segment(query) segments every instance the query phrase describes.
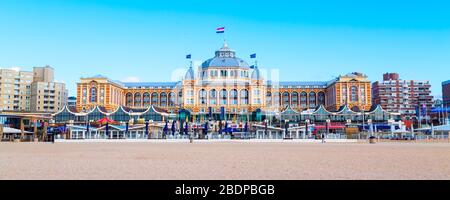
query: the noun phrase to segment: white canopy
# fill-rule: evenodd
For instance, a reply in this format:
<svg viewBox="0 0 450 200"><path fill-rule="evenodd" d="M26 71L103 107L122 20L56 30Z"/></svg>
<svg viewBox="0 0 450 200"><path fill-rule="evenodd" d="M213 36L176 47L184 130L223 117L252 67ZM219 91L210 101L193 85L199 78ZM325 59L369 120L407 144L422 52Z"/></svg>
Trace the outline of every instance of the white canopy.
<svg viewBox="0 0 450 200"><path fill-rule="evenodd" d="M8 127L4 127L3 129L3 133L6 134L20 134L21 132L21 130L19 129L12 128ZM24 131L25 134L33 134L33 133L28 131Z"/></svg>

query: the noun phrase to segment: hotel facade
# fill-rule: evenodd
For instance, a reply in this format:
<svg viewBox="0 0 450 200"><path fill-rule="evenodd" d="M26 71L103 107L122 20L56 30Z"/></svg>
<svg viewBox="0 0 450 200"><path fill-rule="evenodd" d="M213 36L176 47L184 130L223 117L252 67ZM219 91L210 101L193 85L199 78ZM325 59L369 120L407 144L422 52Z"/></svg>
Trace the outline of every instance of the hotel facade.
<svg viewBox="0 0 450 200"><path fill-rule="evenodd" d="M257 65L250 66L244 59L236 57L235 51L229 48L226 41L221 49L216 51L213 58L205 60L195 73L192 64L187 71L183 79L177 82L150 82L126 83L115 81L101 75L81 79L77 86L77 97L76 108L77 112L89 112L97 107L101 107L111 112L121 107L125 107L133 109L145 109L152 106L164 109L169 113L177 113L181 110L186 110L193 114L223 113L232 114L247 114L257 111L279 113L289 108L297 112L314 109L321 106L330 111L338 111L341 107L346 106L356 112L368 110L372 107L371 84L366 75L356 72L343 75L329 81L304 81L276 82L265 79Z"/></svg>

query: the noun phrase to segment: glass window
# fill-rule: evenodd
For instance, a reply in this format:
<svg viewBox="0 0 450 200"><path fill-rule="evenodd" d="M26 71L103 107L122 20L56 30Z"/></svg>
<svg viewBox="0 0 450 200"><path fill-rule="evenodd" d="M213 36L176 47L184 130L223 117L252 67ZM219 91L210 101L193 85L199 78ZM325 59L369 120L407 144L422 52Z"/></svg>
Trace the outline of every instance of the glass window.
<svg viewBox="0 0 450 200"><path fill-rule="evenodd" d="M282 100L283 104L283 107L285 107L289 105L290 103L290 96L288 92L284 92L283 95L283 102Z"/></svg>
<svg viewBox="0 0 450 200"><path fill-rule="evenodd" d="M226 105L227 103L227 92L224 88L220 93L221 105Z"/></svg>
<svg viewBox="0 0 450 200"><path fill-rule="evenodd" d="M145 94L144 92L143 99L144 107L149 107L151 104L150 94L147 92Z"/></svg>
<svg viewBox="0 0 450 200"><path fill-rule="evenodd" d="M353 102L357 102L358 100L358 90L356 86L352 86L351 89L351 99L349 99Z"/></svg>
<svg viewBox="0 0 450 200"><path fill-rule="evenodd" d="M222 70L220 71L221 73L221 77L227 77L227 70Z"/></svg>
<svg viewBox="0 0 450 200"><path fill-rule="evenodd" d="M307 94L306 92L302 92L301 94L300 101L300 105L302 108L306 108L307 106Z"/></svg>
<svg viewBox="0 0 450 200"><path fill-rule="evenodd" d="M271 92L267 92L266 99L266 105L268 106L272 106L272 93Z"/></svg>
<svg viewBox="0 0 450 200"><path fill-rule="evenodd" d="M155 92L153 93L152 94L152 105L158 106L159 99L158 95L159 94Z"/></svg>
<svg viewBox="0 0 450 200"><path fill-rule="evenodd" d="M134 106L139 107L141 106L141 94L140 93L136 93L134 99Z"/></svg>
<svg viewBox="0 0 450 200"><path fill-rule="evenodd" d="M240 99L241 97L241 104L246 105L249 103L249 94L248 90L244 89L245 90L241 90Z"/></svg>
<svg viewBox="0 0 450 200"><path fill-rule="evenodd" d="M199 96L200 104L202 105L206 105L207 103L207 94L206 90L202 89L201 91L200 89Z"/></svg>
<svg viewBox="0 0 450 200"><path fill-rule="evenodd" d="M97 88L93 87L91 89L91 95L90 93L91 101L92 102L97 102Z"/></svg>
<svg viewBox="0 0 450 200"><path fill-rule="evenodd" d="M309 107L311 108L315 108L317 106L316 103L316 93L314 92L310 92L309 97Z"/></svg>
<svg viewBox="0 0 450 200"><path fill-rule="evenodd" d="M321 105L325 105L325 93L323 92L319 92L318 95L318 104Z"/></svg>
<svg viewBox="0 0 450 200"><path fill-rule="evenodd" d="M126 105L129 107L133 106L133 94L131 93L127 93L126 96Z"/></svg>
<svg viewBox="0 0 450 200"><path fill-rule="evenodd" d="M210 104L212 105L216 105L217 103L217 93L215 89L214 89L210 91Z"/></svg>
<svg viewBox="0 0 450 200"><path fill-rule="evenodd" d="M176 96L175 93L172 92L168 95L170 95L169 98L169 107L174 107L175 105L176 100Z"/></svg>
<svg viewBox="0 0 450 200"><path fill-rule="evenodd" d="M167 107L167 93L163 92L160 96L161 96L161 104L159 104L163 107Z"/></svg>
<svg viewBox="0 0 450 200"><path fill-rule="evenodd" d="M230 94L231 104L233 105L237 105L238 103L238 91L236 89L232 89L234 90L231 90Z"/></svg>
<svg viewBox="0 0 450 200"><path fill-rule="evenodd" d="M362 87L360 89L360 96L362 103L366 104L364 103L366 103L365 93L365 89L366 88Z"/></svg>
<svg viewBox="0 0 450 200"><path fill-rule="evenodd" d="M292 107L296 108L297 106L298 108L298 102L299 104L298 99L298 94L297 92L293 92L292 95L291 99L292 103Z"/></svg>

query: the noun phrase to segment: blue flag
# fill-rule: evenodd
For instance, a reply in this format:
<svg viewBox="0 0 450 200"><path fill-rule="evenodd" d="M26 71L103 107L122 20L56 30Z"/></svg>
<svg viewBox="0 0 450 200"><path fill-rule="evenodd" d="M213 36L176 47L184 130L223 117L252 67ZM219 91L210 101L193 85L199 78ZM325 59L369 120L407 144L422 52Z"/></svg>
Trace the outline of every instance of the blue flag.
<svg viewBox="0 0 450 200"><path fill-rule="evenodd" d="M252 58L256 58L256 54L252 54L251 53L250 58L254 59Z"/></svg>
<svg viewBox="0 0 450 200"><path fill-rule="evenodd" d="M187 54L189 55L186 55L186 59L191 59L192 55L191 57L191 54Z"/></svg>
<svg viewBox="0 0 450 200"><path fill-rule="evenodd" d="M423 117L427 116L427 108L426 104L423 104L422 107L422 114L421 112L422 116L425 116Z"/></svg>

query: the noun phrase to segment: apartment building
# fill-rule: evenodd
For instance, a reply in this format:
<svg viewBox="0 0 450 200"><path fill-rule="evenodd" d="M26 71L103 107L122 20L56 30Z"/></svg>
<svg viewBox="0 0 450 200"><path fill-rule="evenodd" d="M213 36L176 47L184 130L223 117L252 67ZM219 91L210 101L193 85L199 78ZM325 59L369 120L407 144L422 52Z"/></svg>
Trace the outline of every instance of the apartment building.
<svg viewBox="0 0 450 200"><path fill-rule="evenodd" d="M415 116L419 115L424 116L429 113L433 104L433 97L431 94L431 86L428 80L401 80L399 74L395 73L387 73L383 75L383 80L372 83L373 104L379 104L387 111L400 113L404 119L411 119Z"/></svg>
<svg viewBox="0 0 450 200"><path fill-rule="evenodd" d="M55 112L63 108L67 101L67 91L64 83L59 83L54 81L54 69L48 66L44 67L34 67L32 72L28 71L22 71L15 69L0 69L0 110L19 111L44 112Z"/></svg>
<svg viewBox="0 0 450 200"><path fill-rule="evenodd" d="M442 85L442 91L443 101L444 107L449 108L450 106L450 80L443 82Z"/></svg>
<svg viewBox="0 0 450 200"><path fill-rule="evenodd" d="M26 111L30 110L30 102L31 88L31 84L33 80L33 72L20 71L15 69L0 69L0 110L9 110Z"/></svg>

